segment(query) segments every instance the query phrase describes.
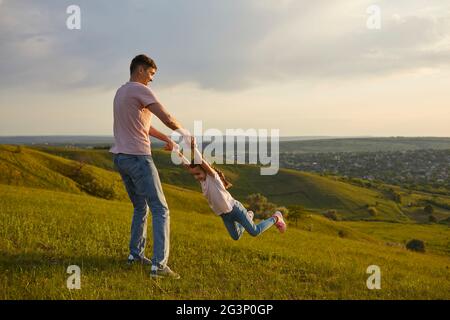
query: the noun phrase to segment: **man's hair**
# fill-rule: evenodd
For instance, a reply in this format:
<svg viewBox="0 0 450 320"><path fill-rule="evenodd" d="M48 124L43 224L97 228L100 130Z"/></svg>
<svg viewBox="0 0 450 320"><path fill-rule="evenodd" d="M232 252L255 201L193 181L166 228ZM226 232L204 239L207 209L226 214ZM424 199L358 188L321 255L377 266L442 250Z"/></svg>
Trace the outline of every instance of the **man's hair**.
<svg viewBox="0 0 450 320"><path fill-rule="evenodd" d="M144 54L140 54L133 58L130 65L130 74L131 74L136 70L138 66L143 66L146 71L149 68L154 68L156 71L157 67L153 59Z"/></svg>

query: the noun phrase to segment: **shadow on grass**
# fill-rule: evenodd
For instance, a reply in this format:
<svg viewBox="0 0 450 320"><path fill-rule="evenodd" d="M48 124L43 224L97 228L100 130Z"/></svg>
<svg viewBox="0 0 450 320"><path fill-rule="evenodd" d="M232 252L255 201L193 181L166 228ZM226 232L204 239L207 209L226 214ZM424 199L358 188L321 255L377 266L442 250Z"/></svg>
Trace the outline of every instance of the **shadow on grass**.
<svg viewBox="0 0 450 320"><path fill-rule="evenodd" d="M19 299L111 299L159 299L176 297L170 292L170 283L151 278L149 274L151 267L140 264L128 265L126 259L103 256L51 256L37 252L33 253L10 254L0 251L0 289L5 288L4 292L0 291L0 300ZM67 285L70 276L73 272L67 273L67 268L72 265L78 265L81 269L81 290L68 290Z"/></svg>
<svg viewBox="0 0 450 320"><path fill-rule="evenodd" d="M0 255L0 270L11 270L18 269L25 271L34 269L58 267L62 267L66 268L71 265L76 265L83 269L85 267L89 269L93 268L106 271L112 269L125 271L134 267L127 264L126 257L122 258L103 256L77 256L51 255L37 252L35 253L27 253L13 254L3 251Z"/></svg>

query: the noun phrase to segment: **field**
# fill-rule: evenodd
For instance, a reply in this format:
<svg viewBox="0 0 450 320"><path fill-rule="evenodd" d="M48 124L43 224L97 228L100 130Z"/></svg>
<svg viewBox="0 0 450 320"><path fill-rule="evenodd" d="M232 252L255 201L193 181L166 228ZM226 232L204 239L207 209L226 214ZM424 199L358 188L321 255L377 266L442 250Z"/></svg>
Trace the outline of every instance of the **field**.
<svg viewBox="0 0 450 320"><path fill-rule="evenodd" d="M148 267L125 265L132 208L117 174L113 170L110 158L105 150L97 150L0 146L0 299L450 299L450 232L447 224L418 223L401 205L389 199L380 191L361 187L324 177L291 170L282 170L278 176L267 178L258 175L259 169L251 166L222 167L236 186L230 191L242 202L248 193L260 192L279 205L300 204L307 209L296 223L291 222L287 234L279 234L276 229L270 229L260 237L254 238L246 234L239 242L231 240L221 222L209 209L194 180L183 171L168 162L168 155L162 151L154 154L171 212L171 253L170 264L183 278L177 281L150 279ZM82 269L81 290L66 289L67 267L74 264ZM381 290L368 290L366 268L371 265L378 265L382 271ZM404 248L405 242L414 238L423 239L428 247L425 253L410 252ZM343 221L331 221L320 214L329 209L336 209ZM378 203L378 215L374 218L368 214L364 204ZM408 194L418 202L429 195ZM447 217L449 211L440 207L442 218ZM151 257L151 236L146 253ZM442 202L447 199L433 198Z"/></svg>

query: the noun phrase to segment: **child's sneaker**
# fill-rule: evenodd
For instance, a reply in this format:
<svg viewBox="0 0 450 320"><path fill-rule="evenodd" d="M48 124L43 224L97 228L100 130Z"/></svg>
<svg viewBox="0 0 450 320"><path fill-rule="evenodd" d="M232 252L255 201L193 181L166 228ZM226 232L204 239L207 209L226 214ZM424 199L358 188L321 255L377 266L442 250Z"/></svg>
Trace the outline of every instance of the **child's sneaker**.
<svg viewBox="0 0 450 320"><path fill-rule="evenodd" d="M275 225L281 233L284 233L286 231L287 227L286 223L285 222L281 212L280 211L276 211L274 215L271 217L274 217L277 221L275 224Z"/></svg>
<svg viewBox="0 0 450 320"><path fill-rule="evenodd" d="M253 221L254 217L254 212L252 211L247 211L247 214L250 220Z"/></svg>

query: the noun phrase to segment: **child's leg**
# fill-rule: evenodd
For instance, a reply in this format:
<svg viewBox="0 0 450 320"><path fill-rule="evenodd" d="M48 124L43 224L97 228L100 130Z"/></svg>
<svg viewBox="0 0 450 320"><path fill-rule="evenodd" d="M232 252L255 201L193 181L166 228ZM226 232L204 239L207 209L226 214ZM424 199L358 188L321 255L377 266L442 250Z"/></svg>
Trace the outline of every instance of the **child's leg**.
<svg viewBox="0 0 450 320"><path fill-rule="evenodd" d="M240 239L242 235L244 230L243 226L236 222L236 221L233 214L229 213L230 214L223 215L221 216L223 221L226 228L233 240L238 240Z"/></svg>
<svg viewBox="0 0 450 320"><path fill-rule="evenodd" d="M251 235L256 237L268 229L276 223L276 218L272 217L262 221L257 225L248 217L247 210L239 202L238 206L240 210L237 210L234 216L237 222Z"/></svg>

